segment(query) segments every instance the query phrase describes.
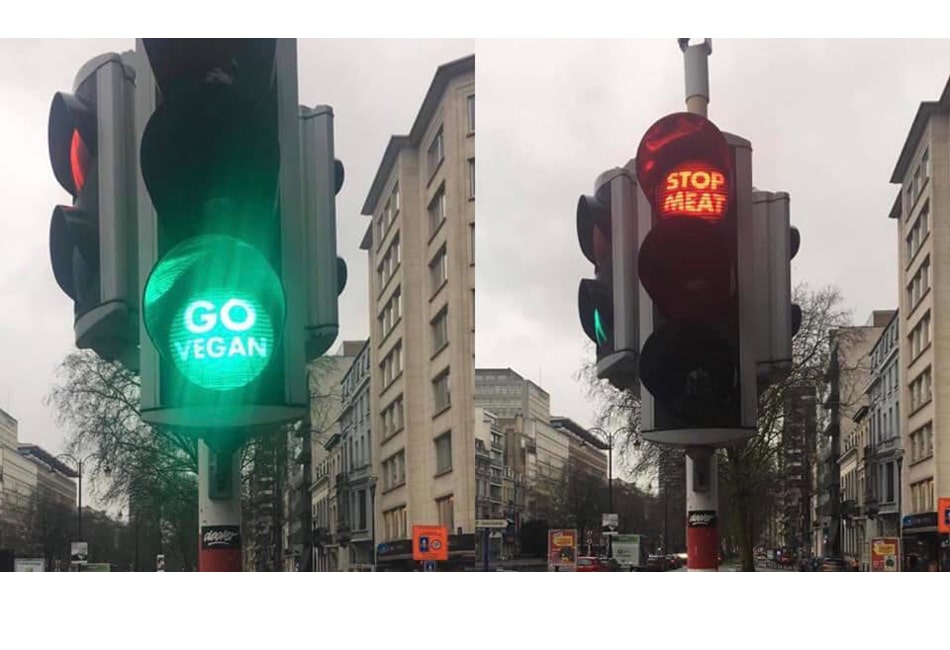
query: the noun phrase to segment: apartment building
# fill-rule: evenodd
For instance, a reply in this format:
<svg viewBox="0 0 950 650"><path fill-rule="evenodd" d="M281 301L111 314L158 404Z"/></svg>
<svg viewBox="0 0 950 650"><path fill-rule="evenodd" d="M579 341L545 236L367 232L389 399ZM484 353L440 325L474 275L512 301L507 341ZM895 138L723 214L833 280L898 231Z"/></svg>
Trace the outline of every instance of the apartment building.
<svg viewBox="0 0 950 650"><path fill-rule="evenodd" d="M818 465L816 493L818 497L818 510L814 520L819 523L813 546L817 555L840 556L846 552L854 558L856 547L849 544L846 550L843 540L846 523L843 516L850 522L857 511L857 501L845 504L844 491L854 486L854 494L865 492L857 483L857 464L856 451L858 427L855 420L862 408L867 406L868 397L865 391L871 376L870 352L893 315L893 311L875 310L864 326L843 327L829 332L829 360L825 375L826 382L822 396L819 429L823 435L818 447Z"/></svg>
<svg viewBox="0 0 950 650"><path fill-rule="evenodd" d="M814 391L806 386L790 390L785 402L780 457L782 483L781 490L781 546L800 549L806 557L811 554L812 509L811 505L812 489L811 479L815 460L816 447L816 402Z"/></svg>
<svg viewBox="0 0 950 650"><path fill-rule="evenodd" d="M895 537L899 535L901 469L903 456L901 437L899 326L900 314L898 309L871 351L871 379L866 391L869 404L867 419L869 427L868 441L869 447L865 455L867 464L867 476L865 506L869 523L869 537Z"/></svg>
<svg viewBox="0 0 950 650"><path fill-rule="evenodd" d="M361 211L372 219L360 247L368 252L371 317L371 429L382 433L374 437L373 468L380 481L376 489L377 559L379 568L410 569L412 525L446 525L450 531L449 560L441 569L461 568L474 562L475 480L474 389L475 191L475 58L471 56L439 66L408 135L391 137Z"/></svg>
<svg viewBox="0 0 950 650"><path fill-rule="evenodd" d="M898 223L900 284L899 307L900 402L901 439L904 452L901 472L901 529L906 568L922 568L937 560L945 571L950 569L950 549L946 535L937 532L937 498L950 496L950 435L942 432L950 430L950 417L940 405L950 403L950 320L940 321L937 316L946 312L950 282L950 109L950 79L939 99L920 103L890 180L901 188L889 216Z"/></svg>

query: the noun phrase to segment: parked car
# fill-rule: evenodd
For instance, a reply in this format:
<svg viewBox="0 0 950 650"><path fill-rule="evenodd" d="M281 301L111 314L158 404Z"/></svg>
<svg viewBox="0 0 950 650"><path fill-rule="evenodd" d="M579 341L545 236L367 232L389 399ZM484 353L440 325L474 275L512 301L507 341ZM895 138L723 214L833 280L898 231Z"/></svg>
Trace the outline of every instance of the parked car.
<svg viewBox="0 0 950 650"><path fill-rule="evenodd" d="M683 567L688 565L688 556L686 552L676 553L675 556L677 558L679 567Z"/></svg>
<svg viewBox="0 0 950 650"><path fill-rule="evenodd" d="M595 557L586 556L584 557L578 557L576 561L576 572L598 572L609 571L611 570L607 560Z"/></svg>
<svg viewBox="0 0 950 650"><path fill-rule="evenodd" d="M669 570L669 562L664 556L656 555L650 555L647 560L646 567L646 571L665 571Z"/></svg>

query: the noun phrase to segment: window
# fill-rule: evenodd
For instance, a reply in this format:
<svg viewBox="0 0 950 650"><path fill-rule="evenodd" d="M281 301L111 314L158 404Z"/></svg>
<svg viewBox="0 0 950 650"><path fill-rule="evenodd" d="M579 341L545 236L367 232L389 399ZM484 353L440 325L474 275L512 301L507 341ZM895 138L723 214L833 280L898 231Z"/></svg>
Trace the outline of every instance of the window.
<svg viewBox="0 0 950 650"><path fill-rule="evenodd" d="M435 412L438 413L451 405L450 394L449 372L445 371L432 382L433 388Z"/></svg>
<svg viewBox="0 0 950 650"><path fill-rule="evenodd" d="M472 158L467 161L468 198L473 200L475 197L475 159Z"/></svg>
<svg viewBox="0 0 950 650"><path fill-rule="evenodd" d="M907 259L907 263L909 264L921 247L929 231L929 216L930 204L929 200L923 207L917 219L905 239Z"/></svg>
<svg viewBox="0 0 950 650"><path fill-rule="evenodd" d="M406 530L406 510L405 505L385 511L383 515L385 540L389 540L402 539L407 537Z"/></svg>
<svg viewBox="0 0 950 650"><path fill-rule="evenodd" d="M916 410L917 408L930 401L931 397L931 369L929 366L913 380L910 385L910 407L911 411Z"/></svg>
<svg viewBox="0 0 950 650"><path fill-rule="evenodd" d="M392 216L394 217L399 214L400 208L400 201L399 186L398 181L394 186L391 194L389 202L392 210Z"/></svg>
<svg viewBox="0 0 950 650"><path fill-rule="evenodd" d="M357 500L357 512L358 518L357 522L359 530L366 530L367 526L367 509L366 490L359 490Z"/></svg>
<svg viewBox="0 0 950 650"><path fill-rule="evenodd" d="M888 462L886 466L886 502L891 503L895 501L895 487L894 462Z"/></svg>
<svg viewBox="0 0 950 650"><path fill-rule="evenodd" d="M443 309L431 323L433 342L433 354L437 352L448 344L447 309Z"/></svg>
<svg viewBox="0 0 950 650"><path fill-rule="evenodd" d="M442 286L447 280L447 266L446 251L444 246L436 255L429 264L430 278L430 293L434 295Z"/></svg>
<svg viewBox="0 0 950 650"><path fill-rule="evenodd" d="M473 265L475 264L475 224L470 222L469 227L470 255L470 264Z"/></svg>
<svg viewBox="0 0 950 650"><path fill-rule="evenodd" d="M446 218L446 203L444 185L439 187L433 198L430 202L427 209L429 224L429 235L432 236Z"/></svg>
<svg viewBox="0 0 950 650"><path fill-rule="evenodd" d="M452 495L436 500L439 517L439 523L447 528L451 535L454 531L454 500Z"/></svg>
<svg viewBox="0 0 950 650"><path fill-rule="evenodd" d="M403 417L403 396L401 395L389 404L381 413L383 431L382 434L384 439L401 430L404 426Z"/></svg>
<svg viewBox="0 0 950 650"><path fill-rule="evenodd" d="M382 291L399 265L401 260L401 253L399 236L397 235L393 240L382 259L377 266L377 274L379 285L378 290Z"/></svg>
<svg viewBox="0 0 950 650"><path fill-rule="evenodd" d="M450 471L452 468L451 431L440 436L435 440L436 456L436 473L439 474Z"/></svg>
<svg viewBox="0 0 950 650"><path fill-rule="evenodd" d="M430 178L444 159L444 150L443 131L441 125L428 150L427 157L428 171Z"/></svg>
<svg viewBox="0 0 950 650"><path fill-rule="evenodd" d="M402 370L402 345L399 341L386 356L381 364L380 364L383 376L383 387L385 388L401 374Z"/></svg>
<svg viewBox="0 0 950 650"><path fill-rule="evenodd" d="M397 288L387 303L378 317L382 337L385 338L392 330L401 317L401 288Z"/></svg>
<svg viewBox="0 0 950 650"><path fill-rule="evenodd" d="M405 471L405 451L401 450L385 460L381 463L383 484L383 490L385 491L404 484L406 476Z"/></svg>
<svg viewBox="0 0 950 650"><path fill-rule="evenodd" d="M474 94L467 96L467 123L468 133L474 133L475 129L475 95Z"/></svg>
<svg viewBox="0 0 950 650"><path fill-rule="evenodd" d="M929 287L930 258L928 256L922 263L906 288L908 303L912 311L916 307Z"/></svg>

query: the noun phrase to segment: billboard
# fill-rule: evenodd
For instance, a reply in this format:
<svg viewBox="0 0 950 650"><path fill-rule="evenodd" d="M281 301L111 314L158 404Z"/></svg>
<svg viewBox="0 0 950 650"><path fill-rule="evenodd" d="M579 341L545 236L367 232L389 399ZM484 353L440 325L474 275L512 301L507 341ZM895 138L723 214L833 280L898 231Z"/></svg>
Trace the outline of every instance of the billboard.
<svg viewBox="0 0 950 650"><path fill-rule="evenodd" d="M895 572L899 571L900 564L899 560L900 548L900 540L895 537L877 537L870 540L871 552L871 571L878 572Z"/></svg>
<svg viewBox="0 0 950 650"><path fill-rule="evenodd" d="M942 498L938 498L938 532L946 534L950 534L950 498Z"/></svg>
<svg viewBox="0 0 950 650"><path fill-rule="evenodd" d="M638 567L641 565L640 560L640 535L623 534L615 536L612 542L612 551L613 557L621 566L628 567Z"/></svg>
<svg viewBox="0 0 950 650"><path fill-rule="evenodd" d="M576 567L576 551L578 538L577 529L548 529L548 570L563 570L574 571Z"/></svg>

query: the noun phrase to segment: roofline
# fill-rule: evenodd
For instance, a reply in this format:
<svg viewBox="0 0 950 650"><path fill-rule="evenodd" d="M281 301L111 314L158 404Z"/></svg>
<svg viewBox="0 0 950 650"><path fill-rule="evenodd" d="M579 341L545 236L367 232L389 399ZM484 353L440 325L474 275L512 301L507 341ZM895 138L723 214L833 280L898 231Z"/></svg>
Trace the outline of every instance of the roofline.
<svg viewBox="0 0 950 650"><path fill-rule="evenodd" d="M45 464L51 471L55 471L67 477L73 479L78 478L78 473L67 465L38 445L27 443L20 443L17 447L17 453L22 456L28 458L32 461Z"/></svg>
<svg viewBox="0 0 950 650"><path fill-rule="evenodd" d="M401 149L409 145L418 146L429 122L451 79L475 70L475 55L473 54L441 65L437 69L408 136L394 136L390 139L361 211L361 215L372 215L373 209L380 197L383 188Z"/></svg>
<svg viewBox="0 0 950 650"><path fill-rule="evenodd" d="M550 427L563 429L573 434L582 440L601 450L609 450L609 445L594 435L570 418L563 416L552 416L550 419Z"/></svg>
<svg viewBox="0 0 950 650"><path fill-rule="evenodd" d="M890 179L890 183L901 183L922 135L931 116L941 110L950 110L950 79L949 77L939 100L921 102L901 151L896 165Z"/></svg>
<svg viewBox="0 0 950 650"><path fill-rule="evenodd" d="M894 201L888 215L888 218L893 219L898 219L901 215L901 209L902 205L901 200L901 190L899 189L896 194Z"/></svg>

